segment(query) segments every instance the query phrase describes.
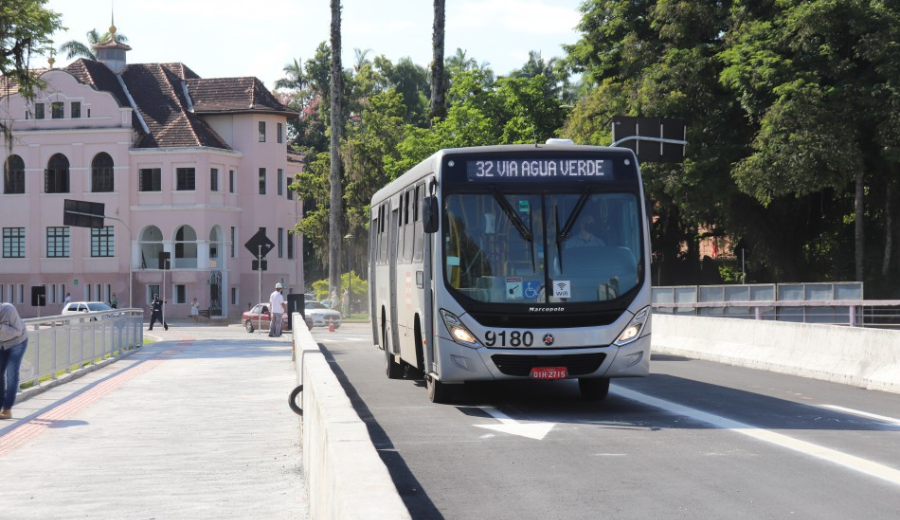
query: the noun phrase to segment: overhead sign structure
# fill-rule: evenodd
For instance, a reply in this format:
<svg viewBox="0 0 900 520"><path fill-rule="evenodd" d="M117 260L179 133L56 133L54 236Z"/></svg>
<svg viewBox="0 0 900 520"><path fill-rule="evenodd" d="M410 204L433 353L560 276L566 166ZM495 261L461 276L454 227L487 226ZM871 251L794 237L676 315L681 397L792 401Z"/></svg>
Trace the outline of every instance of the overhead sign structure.
<svg viewBox="0 0 900 520"><path fill-rule="evenodd" d="M64 199L64 206L63 224L69 226L95 228L100 228L104 227L104 218L105 204L68 199Z"/></svg>
<svg viewBox="0 0 900 520"><path fill-rule="evenodd" d="M245 246L250 253L255 257L263 258L276 246L265 234L265 230L261 229L247 242L246 241Z"/></svg>
<svg viewBox="0 0 900 520"><path fill-rule="evenodd" d="M612 123L613 145L634 150L639 162L684 162L686 132L684 119L676 118L655 118L615 116Z"/></svg>

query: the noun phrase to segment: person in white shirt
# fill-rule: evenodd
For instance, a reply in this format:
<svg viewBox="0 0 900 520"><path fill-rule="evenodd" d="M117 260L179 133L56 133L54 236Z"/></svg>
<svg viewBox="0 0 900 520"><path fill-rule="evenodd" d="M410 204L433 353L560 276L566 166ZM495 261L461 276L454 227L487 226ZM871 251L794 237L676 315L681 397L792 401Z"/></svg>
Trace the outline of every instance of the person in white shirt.
<svg viewBox="0 0 900 520"><path fill-rule="evenodd" d="M282 293L283 286L280 282L275 284L275 290L271 293L269 301L270 318L269 337L280 337L282 333L282 324L283 314L286 310L286 303Z"/></svg>

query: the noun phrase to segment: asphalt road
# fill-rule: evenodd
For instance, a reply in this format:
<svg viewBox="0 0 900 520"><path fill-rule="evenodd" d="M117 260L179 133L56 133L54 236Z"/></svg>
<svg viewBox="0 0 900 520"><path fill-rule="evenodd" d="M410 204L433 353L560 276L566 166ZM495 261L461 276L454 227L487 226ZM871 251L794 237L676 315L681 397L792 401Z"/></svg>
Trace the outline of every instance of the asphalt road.
<svg viewBox="0 0 900 520"><path fill-rule="evenodd" d="M384 374L382 352L372 345L369 324L346 324L335 332L313 329L372 437L414 519L577 519L620 518L750 519L765 518L865 519L900 518L900 395L868 391L847 386L671 356L653 355L650 378L614 381L608 400L597 404L580 400L577 384L571 381L466 385L454 406L430 404L422 379L388 380Z"/></svg>

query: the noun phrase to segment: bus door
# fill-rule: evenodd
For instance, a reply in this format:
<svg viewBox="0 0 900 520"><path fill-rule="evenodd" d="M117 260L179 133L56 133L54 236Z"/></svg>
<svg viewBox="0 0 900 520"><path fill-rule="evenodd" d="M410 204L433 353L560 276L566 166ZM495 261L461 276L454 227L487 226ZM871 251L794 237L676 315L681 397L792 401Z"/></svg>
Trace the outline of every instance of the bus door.
<svg viewBox="0 0 900 520"><path fill-rule="evenodd" d="M400 214L401 194L391 197L391 209L389 239L389 295L390 317L388 321L388 325L390 336L389 345L385 345L385 349L390 352L396 354L399 343L398 318L398 285L397 274L399 234L401 230L400 225Z"/></svg>

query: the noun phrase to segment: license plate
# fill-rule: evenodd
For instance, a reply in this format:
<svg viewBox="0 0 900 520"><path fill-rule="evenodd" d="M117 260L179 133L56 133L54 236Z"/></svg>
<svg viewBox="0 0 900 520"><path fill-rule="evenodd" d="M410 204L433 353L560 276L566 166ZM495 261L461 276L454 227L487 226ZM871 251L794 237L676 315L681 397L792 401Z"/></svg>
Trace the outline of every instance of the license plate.
<svg viewBox="0 0 900 520"><path fill-rule="evenodd" d="M568 375L566 367L533 367L529 376L533 379L542 379L549 380L566 378Z"/></svg>

